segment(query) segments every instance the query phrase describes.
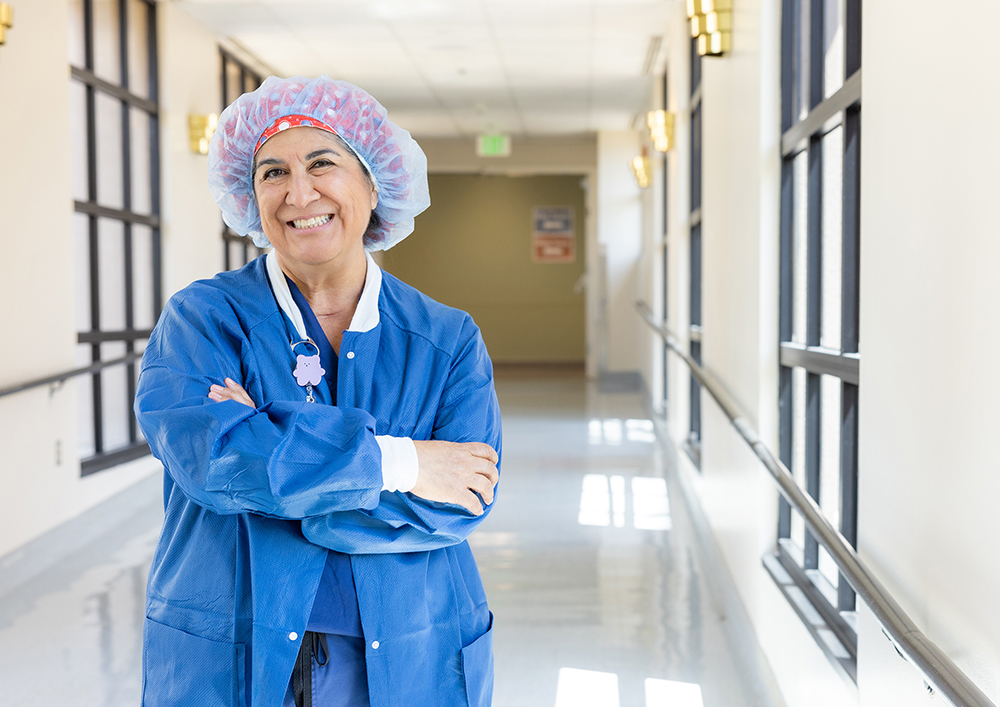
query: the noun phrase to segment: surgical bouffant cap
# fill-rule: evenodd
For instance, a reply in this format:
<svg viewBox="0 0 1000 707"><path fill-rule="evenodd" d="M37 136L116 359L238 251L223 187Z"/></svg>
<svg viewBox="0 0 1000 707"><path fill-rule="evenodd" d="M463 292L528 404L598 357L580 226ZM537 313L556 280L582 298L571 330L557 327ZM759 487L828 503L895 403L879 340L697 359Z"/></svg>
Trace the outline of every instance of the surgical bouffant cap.
<svg viewBox="0 0 1000 707"><path fill-rule="evenodd" d="M364 91L351 84L324 76L314 79L268 77L256 91L242 95L223 111L209 147L209 186L226 224L237 233L250 236L259 248L271 245L263 232L253 189L252 165L255 151L265 131L274 126L281 117L294 116L305 118L296 124L308 125L308 119L314 119L341 138L369 172L378 189L378 202L374 212L376 216L364 237L366 250L373 251L389 249L412 232L415 217L430 205L425 154L407 131L388 120L384 107Z"/></svg>

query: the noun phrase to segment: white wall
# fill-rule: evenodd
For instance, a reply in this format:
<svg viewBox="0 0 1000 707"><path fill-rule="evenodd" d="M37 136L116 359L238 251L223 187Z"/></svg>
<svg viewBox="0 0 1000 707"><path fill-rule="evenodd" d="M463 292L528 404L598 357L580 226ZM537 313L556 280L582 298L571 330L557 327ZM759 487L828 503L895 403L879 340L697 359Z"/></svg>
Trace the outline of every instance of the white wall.
<svg viewBox="0 0 1000 707"><path fill-rule="evenodd" d="M1000 98L995 79L1000 60L989 42L970 41L941 22L940 5L929 0L864 4L862 146L861 353L859 550L883 579L896 589L915 622L1000 704L1000 565L996 562L1000 523L996 501L1000 494L1000 459L995 440L1000 439L1000 381L995 356L1000 347L1000 254L995 206L1000 186L996 165L1000 159ZM915 671L894 666L899 660L870 622L860 635L860 650L884 656L884 660L861 662L862 705L897 705L923 685ZM992 0L964 2L961 12L981 28L1000 23L1000 6Z"/></svg>
<svg viewBox="0 0 1000 707"><path fill-rule="evenodd" d="M642 195L630 167L631 160L640 153L640 136L633 131L602 131L598 133L597 154L597 250L604 255L603 308L604 322L600 329L606 347L598 364L602 372L638 372L640 359L637 350L640 339L640 324L634 304L640 298L639 263L642 250Z"/></svg>

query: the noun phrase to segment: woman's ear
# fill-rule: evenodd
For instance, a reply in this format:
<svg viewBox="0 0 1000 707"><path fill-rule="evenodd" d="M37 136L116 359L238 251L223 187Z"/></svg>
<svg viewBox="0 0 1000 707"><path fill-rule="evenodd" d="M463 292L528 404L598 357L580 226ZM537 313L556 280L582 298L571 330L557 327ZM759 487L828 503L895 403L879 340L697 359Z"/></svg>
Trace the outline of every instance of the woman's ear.
<svg viewBox="0 0 1000 707"><path fill-rule="evenodd" d="M370 197L371 208L373 211L376 207L378 202L378 192L373 183L371 187L371 199Z"/></svg>

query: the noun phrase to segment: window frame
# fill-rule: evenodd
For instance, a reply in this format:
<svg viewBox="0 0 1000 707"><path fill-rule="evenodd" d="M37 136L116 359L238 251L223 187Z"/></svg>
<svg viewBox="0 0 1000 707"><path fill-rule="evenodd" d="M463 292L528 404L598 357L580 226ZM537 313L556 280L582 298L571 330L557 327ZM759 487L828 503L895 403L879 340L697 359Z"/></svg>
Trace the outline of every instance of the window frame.
<svg viewBox="0 0 1000 707"><path fill-rule="evenodd" d="M689 181L690 193L689 216L689 292L689 355L698 365L702 364L701 344L702 338L702 185L703 124L702 55L698 52L697 37L690 40L690 148ZM701 469L701 455L702 407L701 385L692 374L689 381L689 429L683 448L697 469Z"/></svg>
<svg viewBox="0 0 1000 707"><path fill-rule="evenodd" d="M805 370L806 382L804 419L805 479L807 493L819 503L821 483L821 376L831 376L840 380L839 460L839 530L853 547L857 544L858 441L860 200L861 0L842 0L844 7L844 83L833 95L825 96L824 20L827 16L825 0L783 0L781 40L781 151L779 343L779 458L792 469L796 412L793 391L794 370ZM807 527L804 547L799 548L792 539L793 508L780 497L776 552L764 557L765 566L830 661L850 680L857 682L857 624L855 592L841 574L833 588L819 572L819 546ZM838 128L843 128L843 175L841 213L840 350L821 347L823 292L823 210L832 206L823 202L823 138ZM795 158L804 152L807 156L806 215L806 342L794 342L796 194ZM802 91L796 64L804 46L808 53L806 91ZM799 108L801 98L808 98L808 109L803 117ZM804 36L803 6L808 13L808 36Z"/></svg>
<svg viewBox="0 0 1000 707"><path fill-rule="evenodd" d="M260 74L252 69L230 52L220 46L219 50L221 63L221 93L223 110L244 92L255 90L263 81ZM223 248L223 268L228 271L242 267L266 251L257 247L249 237L239 235L223 222L221 235ZM240 86L233 92L234 87L230 85L229 74L229 66L234 66L239 72Z"/></svg>
<svg viewBox="0 0 1000 707"><path fill-rule="evenodd" d="M157 13L155 0L132 0L131 5L145 7L148 98L130 91L129 0L117 0L119 83L109 82L95 74L95 36L93 0L81 0L84 66L70 65L71 80L84 84L85 96L87 199L74 201L74 211L88 218L89 298L90 330L77 333L77 344L89 344L91 363L102 363L101 346L106 343L123 342L129 355L150 336L151 329L135 329L133 296L136 287L146 285L151 287L152 321L156 321L162 308L162 276L159 111ZM105 401L102 388L103 370L91 375L91 396L94 454L81 460L81 477L149 454L149 446L141 437L132 409L137 375L135 362L126 363L126 400L120 402L127 407L128 443L123 447L106 450L104 422ZM122 208L113 208L100 203L98 193L97 96L101 93L121 102ZM118 331L104 330L101 325L100 276L100 218L121 223L124 242L124 289L125 329ZM148 117L150 212L144 215L133 210L132 195L133 171L131 109L142 110ZM137 283L133 271L133 247L132 228L136 225L149 227L151 242L151 283Z"/></svg>

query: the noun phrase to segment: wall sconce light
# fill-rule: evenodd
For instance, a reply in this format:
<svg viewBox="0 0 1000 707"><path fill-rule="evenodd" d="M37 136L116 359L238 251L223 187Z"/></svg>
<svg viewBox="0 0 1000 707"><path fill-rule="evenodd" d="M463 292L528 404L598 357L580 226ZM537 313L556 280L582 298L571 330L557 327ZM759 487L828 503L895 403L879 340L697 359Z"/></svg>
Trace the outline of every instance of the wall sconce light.
<svg viewBox="0 0 1000 707"><path fill-rule="evenodd" d="M732 0L687 0L687 9L690 25L691 37L697 38L699 56L722 56L731 49L732 20Z"/></svg>
<svg viewBox="0 0 1000 707"><path fill-rule="evenodd" d="M6 30L13 27L13 11L11 6L6 3L0 3L0 45L5 44L5 38Z"/></svg>
<svg viewBox="0 0 1000 707"><path fill-rule="evenodd" d="M650 159L644 146L641 155L634 157L631 163L631 167L638 185L642 189L646 189L650 183L652 169Z"/></svg>
<svg viewBox="0 0 1000 707"><path fill-rule="evenodd" d="M208 151L209 141L216 129L219 117L216 113L206 115L189 115L189 128L190 148L192 152L196 154L207 155Z"/></svg>
<svg viewBox="0 0 1000 707"><path fill-rule="evenodd" d="M647 125L649 129L651 140L654 144L655 149L660 152L666 152L673 148L674 144L674 114L663 110L655 110L647 112Z"/></svg>

